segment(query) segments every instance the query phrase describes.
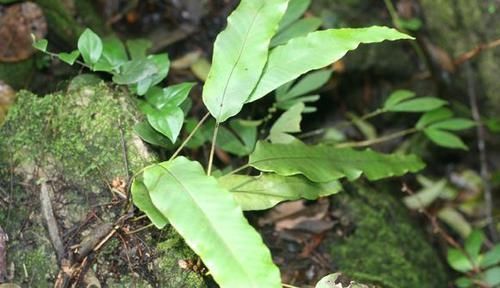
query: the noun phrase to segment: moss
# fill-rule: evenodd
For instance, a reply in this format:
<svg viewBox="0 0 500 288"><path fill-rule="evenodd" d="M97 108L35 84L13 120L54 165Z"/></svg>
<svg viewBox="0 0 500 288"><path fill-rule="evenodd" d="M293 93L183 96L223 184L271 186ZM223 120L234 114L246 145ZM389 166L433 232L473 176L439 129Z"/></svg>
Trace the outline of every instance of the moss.
<svg viewBox="0 0 500 288"><path fill-rule="evenodd" d="M84 86L76 85L70 90L40 97L26 91L19 92L5 123L0 129L0 187L6 187L6 193L11 195L12 207L0 210L0 223L11 238L8 254L17 269L14 281L27 287L44 287L53 283L58 270L55 255L41 217L38 197L39 189L34 182L41 177L49 178L54 189L53 210L63 235L72 229L86 223L85 228L71 237L71 246L93 231L97 223L89 223L85 222L90 211L104 222L116 221L118 209L106 208L111 199L108 186L115 177L127 177L127 165L132 174L157 159L133 133L133 125L142 118L131 97L122 90L111 88L103 83ZM152 267L140 267L136 271L159 274L144 280L141 274L130 273L128 262L122 256L122 242L112 238L95 257L98 268L96 272L106 287L149 287L147 283L151 279L164 277L160 283L176 283L163 285L159 287L202 287L202 277L179 268L176 260L194 257L174 230L162 232L162 241L173 241L172 250L160 245L159 270ZM159 239L149 236L148 247L155 247ZM122 143L126 146L128 166L123 156ZM30 179L35 168L40 168L36 179ZM29 277L25 277L25 266ZM114 278L108 276L113 271ZM13 191L9 189L13 182ZM116 266L121 269L116 273ZM22 206L26 209L15 209Z"/></svg>
<svg viewBox="0 0 500 288"><path fill-rule="evenodd" d="M157 264L160 279L161 287L179 287L183 283L190 283L190 287L197 288L206 287L201 276L198 274L189 272L188 270L183 270L178 263L179 260L190 260L197 259L197 256L186 245L180 236L173 232L172 227L163 233L168 236L165 241L158 243L156 247L158 253Z"/></svg>
<svg viewBox="0 0 500 288"><path fill-rule="evenodd" d="M480 5L474 1L462 0L454 1L452 5L449 0L422 0L421 3L425 16L426 24L426 28L431 36L434 43L439 47L443 48L453 56L456 57L467 51L474 49L479 45L497 39L500 28L500 19L496 13L489 11L489 5L494 5L496 12L500 8L500 4L493 1ZM495 64L500 62L500 51L497 49L490 49L481 52L479 56L472 60L473 66L478 77L479 86L483 89L490 105L484 105L490 108L490 112L494 113L500 109L500 83L497 78L500 73L500 67ZM467 82L462 74L460 77L454 77L454 85L458 86L462 91L466 91L465 83Z"/></svg>
<svg viewBox="0 0 500 288"><path fill-rule="evenodd" d="M367 188L359 186L334 198L334 203L354 224L354 231L344 239L338 241L332 244L331 249L333 259L340 271L361 282L369 283L391 288L403 287L408 288L434 287L438 288L446 287L446 275L442 264L439 258L424 238L422 232L415 228L401 204L386 193L380 193Z"/></svg>
<svg viewBox="0 0 500 288"><path fill-rule="evenodd" d="M76 185L90 187L103 181L109 182L116 177L127 177L127 163L131 171L136 171L154 159L142 150L143 146L137 146L137 138L133 133L133 126L137 118L134 105L127 96L117 91L113 91L104 84L93 86L86 86L70 93L57 93L43 97L39 97L29 92L23 91L18 94L16 103L8 114L7 121L0 133L1 137L6 139L5 148L12 153L13 161L21 165L32 163L45 168L48 175L62 175ZM123 158L122 142L127 144L127 161Z"/></svg>

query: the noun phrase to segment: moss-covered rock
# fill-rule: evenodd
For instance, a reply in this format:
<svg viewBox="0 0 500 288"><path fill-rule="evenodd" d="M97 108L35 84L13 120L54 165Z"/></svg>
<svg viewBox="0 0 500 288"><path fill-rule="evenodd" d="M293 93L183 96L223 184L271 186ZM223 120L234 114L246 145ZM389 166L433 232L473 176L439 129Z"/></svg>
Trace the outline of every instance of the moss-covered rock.
<svg viewBox="0 0 500 288"><path fill-rule="evenodd" d="M8 195L10 204L0 210L0 223L11 239L8 252L9 261L14 263L15 271L14 281L25 287L52 287L58 272L57 257L45 227L46 221L40 212L39 183L42 179L50 184L53 211L68 260L72 258L73 246L82 243L83 239L93 235L103 223L114 223L123 214L125 190L120 190L120 179L126 182L128 176L158 159L133 132L133 127L141 118L133 99L123 90L111 88L103 83L95 85L72 86L69 90L41 97L25 91L18 93L16 102L9 112L6 122L0 129L0 184L2 196ZM171 228L163 233L161 239L150 237L149 232L139 236L147 242L139 241L135 234L112 238L89 260L94 262L92 268L102 284L108 287L131 287L132 283L138 287L204 287L200 275L179 268L177 261L194 256ZM165 248L163 244L155 247L160 241L175 241L174 249ZM146 248L149 257L142 254ZM149 259L151 266L143 259Z"/></svg>
<svg viewBox="0 0 500 288"><path fill-rule="evenodd" d="M500 10L500 3L493 1L485 1L481 3L473 1L463 0L451 1L443 0L422 0L421 3L426 22L426 27L432 40L437 46L442 48L455 57L472 50L482 44L498 39L498 31L500 31L500 18L498 14ZM497 78L500 73L500 68L498 64L500 61L500 49L496 48L482 51L476 58L472 60L475 78L480 83L475 86L483 88L489 104L484 106L490 108L490 112L494 112L500 110L500 83ZM466 83L465 76L460 77L454 77L454 84L463 91L466 91Z"/></svg>
<svg viewBox="0 0 500 288"><path fill-rule="evenodd" d="M335 240L331 245L332 258L339 271L358 281L387 288L419 288L423 287L434 288L447 287L447 276L440 260L436 253L426 240L422 231L415 227L405 209L400 202L387 193L378 192L360 185L336 196L332 199L335 207L334 212L341 215L342 223L347 224L344 238Z"/></svg>

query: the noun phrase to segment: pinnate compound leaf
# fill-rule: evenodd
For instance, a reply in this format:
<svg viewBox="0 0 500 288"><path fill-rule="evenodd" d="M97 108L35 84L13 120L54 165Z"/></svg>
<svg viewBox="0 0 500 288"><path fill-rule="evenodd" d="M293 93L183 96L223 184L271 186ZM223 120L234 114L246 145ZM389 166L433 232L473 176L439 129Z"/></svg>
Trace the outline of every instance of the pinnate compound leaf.
<svg viewBox="0 0 500 288"><path fill-rule="evenodd" d="M58 58L62 61L70 65L73 65L76 60L80 55L80 53L78 50L74 50L73 52L67 53L63 52L58 54Z"/></svg>
<svg viewBox="0 0 500 288"><path fill-rule="evenodd" d="M433 129L439 129L452 131L456 131L465 130L471 128L475 126L475 122L471 120L463 118L451 118L453 119L446 120L433 124L428 128Z"/></svg>
<svg viewBox="0 0 500 288"><path fill-rule="evenodd" d="M385 27L375 26L365 28L358 28L330 29L322 31L313 32L303 37L295 38L291 40L286 44L277 47L270 52L269 57L261 78L247 102L252 102L259 99L284 84L312 70L323 68L340 59L349 51L357 48L359 44L381 42L385 40L412 39L413 38L396 30Z"/></svg>
<svg viewBox="0 0 500 288"><path fill-rule="evenodd" d="M216 179L205 174L201 165L184 157L179 157L174 160L147 167L143 172L142 182L148 191L151 201L158 212L166 218L185 240L188 245L199 255L220 287L235 288L262 287L277 288L281 287L280 275L277 267L273 264L269 250L264 244L260 236L249 224L231 193L219 185Z"/></svg>
<svg viewBox="0 0 500 288"><path fill-rule="evenodd" d="M422 169L425 165L419 158L414 155L402 155L398 154L386 155L373 151L369 149L361 151L343 148L338 148L322 145L310 146L297 141L289 144L272 144L264 142L258 142L255 150L250 156L249 165L263 172L273 172L283 176L288 176L301 174L315 182L328 182L346 177L350 180L355 180L363 174L370 180L377 180L387 177L403 175L408 172L416 172Z"/></svg>
<svg viewBox="0 0 500 288"><path fill-rule="evenodd" d="M406 90L397 90L390 94L390 95L386 101L385 102L383 108L386 110L391 108L403 101L412 98L416 97L416 93L412 91Z"/></svg>
<svg viewBox="0 0 500 288"><path fill-rule="evenodd" d="M97 63L102 54L103 50L103 46L101 38L91 30L87 28L80 36L78 40L77 46L85 62L90 65Z"/></svg>
<svg viewBox="0 0 500 288"><path fill-rule="evenodd" d="M429 125L434 123L437 122L451 118L453 116L453 112L450 109L442 107L442 108L437 109L430 111L427 112L421 116L416 125L416 129L421 129L428 126Z"/></svg>
<svg viewBox="0 0 500 288"><path fill-rule="evenodd" d="M301 199L313 200L339 192L342 188L339 182L335 181L324 183L315 183L300 175L287 177L274 174L265 174L258 176L234 175L229 175L218 178L220 185L229 190L233 195L240 206L244 210L262 210L271 208L283 201L291 201Z"/></svg>
<svg viewBox="0 0 500 288"><path fill-rule="evenodd" d="M394 105L384 109L384 111L397 112L425 112L433 110L441 107L448 104L447 102L441 99L433 97L418 97L420 98L412 99L407 101L403 101Z"/></svg>
<svg viewBox="0 0 500 288"><path fill-rule="evenodd" d="M435 129L429 128L425 128L424 131L425 135L433 142L439 146L445 147L448 148L468 150L468 148L465 144L460 138L453 134L442 130Z"/></svg>
<svg viewBox="0 0 500 288"><path fill-rule="evenodd" d="M237 8L228 18L228 24L225 30L220 33L215 41L212 65L203 90L203 100L208 109L218 122L222 122L239 112L258 82L267 59L269 43L276 32L280 21L287 7L288 0L242 0Z"/></svg>

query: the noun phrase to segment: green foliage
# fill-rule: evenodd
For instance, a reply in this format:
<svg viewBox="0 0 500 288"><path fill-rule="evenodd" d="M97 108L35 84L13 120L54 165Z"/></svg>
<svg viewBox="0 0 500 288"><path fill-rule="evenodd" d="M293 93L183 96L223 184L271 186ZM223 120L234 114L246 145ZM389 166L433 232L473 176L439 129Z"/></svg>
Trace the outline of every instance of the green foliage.
<svg viewBox="0 0 500 288"><path fill-rule="evenodd" d="M282 31L288 27L290 25L298 20L306 11L310 5L311 4L311 0L290 0L287 9L280 22L279 28L278 31Z"/></svg>
<svg viewBox="0 0 500 288"><path fill-rule="evenodd" d="M475 230L466 238L464 245L464 249L450 248L448 250L447 259L450 266L456 271L466 274L462 277L458 278L455 282L458 287L473 287L476 281L482 282L490 287L497 287L500 283L500 244L496 245L488 251L481 255L481 248L485 241L485 237L481 230Z"/></svg>
<svg viewBox="0 0 500 288"><path fill-rule="evenodd" d="M292 107L278 118L270 130L269 139L272 143L281 143L283 144L290 143L296 140L296 139L288 133L295 133L301 131L300 124L302 119L301 115L304 109L304 104L299 102Z"/></svg>
<svg viewBox="0 0 500 288"><path fill-rule="evenodd" d="M43 51L41 52L46 52L48 44L48 41L45 39L34 39L33 46L35 48L38 50ZM33 34L32 37L34 37Z"/></svg>
<svg viewBox="0 0 500 288"><path fill-rule="evenodd" d="M246 102L252 102L259 99L284 84L312 70L319 69L324 67L338 60L345 55L348 51L353 50L363 43L374 43L386 40L413 39L407 35L386 27L373 26L368 28L348 29L332 29L310 33L304 37L299 37L291 40L286 44L277 47L270 52L267 64L257 85L253 90L252 94L248 98Z"/></svg>
<svg viewBox="0 0 500 288"><path fill-rule="evenodd" d="M78 40L78 44L77 45L80 52L84 60L88 64L93 65L98 61L102 54L103 49L103 45L100 37L91 30L87 28L81 35Z"/></svg>
<svg viewBox="0 0 500 288"><path fill-rule="evenodd" d="M351 181L357 179L363 174L370 180L376 180L388 177L402 175L408 172L415 172L421 170L425 165L419 158L413 155L408 156L396 154L388 155L381 154L370 150L358 151L350 149L319 145L315 146L306 145L300 142L295 142L288 144L271 144L263 142L258 142L255 150L250 156L249 165L263 172L273 172L283 176L288 176L300 174L315 182L328 182L346 177Z"/></svg>
<svg viewBox="0 0 500 288"><path fill-rule="evenodd" d="M218 178L219 184L230 191L233 195L235 199L243 210L262 210L271 208L283 201L288 201L302 199L313 200L334 194L341 190L341 186L339 182L335 181L324 183L315 183L302 176L295 176L287 177L274 174L265 174L258 176L234 175L229 175Z"/></svg>
<svg viewBox="0 0 500 288"><path fill-rule="evenodd" d="M397 90L391 94L385 103L382 110L388 112L425 112L433 110L441 107L447 104L447 102L443 100L433 97L420 97L416 99L412 99L417 95L414 92L405 90Z"/></svg>
<svg viewBox="0 0 500 288"><path fill-rule="evenodd" d="M270 47L273 48L280 45L285 44L290 40L294 38L304 36L311 32L316 31L322 24L322 19L315 17L312 17L303 19L297 21L275 35L270 44Z"/></svg>
<svg viewBox="0 0 500 288"><path fill-rule="evenodd" d="M234 12L228 18L228 27L219 34L215 42L212 66L203 90L203 100L208 109L218 122L223 122L239 112L258 82L267 59L269 44L276 31L287 6L288 0L255 0L251 1L242 1Z"/></svg>
<svg viewBox="0 0 500 288"><path fill-rule="evenodd" d="M276 89L276 107L286 110L298 103L308 103L317 101L320 95L310 94L324 85L330 79L332 72L329 70L319 70L310 73L305 76L294 85L295 81L291 81ZM305 107L303 113L315 112L317 108L313 107Z"/></svg>
<svg viewBox="0 0 500 288"><path fill-rule="evenodd" d="M194 83L183 83L163 88L158 85L168 74L170 63L167 54L147 55L150 43L143 40L127 41L126 46L116 38L102 39L88 28L79 38L77 52L56 55L46 51L46 43L38 41L34 43L35 47L70 64L77 62L92 70L110 73L115 84L125 85L140 97L137 101L147 120L134 126L134 130L145 140L161 147L174 148L184 123L190 135L181 145L171 160L144 168L133 181L131 191L135 205L145 213L156 227L163 228L169 223L180 233L187 243L201 258L220 287L281 287L278 268L272 263L271 256L258 234L245 220L242 210L258 210L270 208L280 202L302 198L312 200L338 192L341 186L337 180L345 177L352 181L364 174L370 181L421 170L425 165L414 155L385 155L369 150L360 151L319 145L309 146L297 141L290 133L300 132L301 113L314 111L313 107L305 107L305 103L316 101L320 96L311 94L325 84L331 76L331 70L312 71L326 67L363 43L374 43L386 40L412 39L408 36L393 29L378 26L354 29L333 29L315 32L322 22L314 18L299 19L311 2L296 0L243 0L229 17L226 29L218 35L214 45L213 62L203 89L203 102L215 120L201 123L185 118L190 106L188 96ZM216 138L214 145L225 151L240 156L251 154L248 166L269 173L258 176L228 175L217 179L206 174L199 163L177 155L184 146L193 148L201 145ZM274 143L258 142L258 127L271 118L260 121L232 119L225 125L219 125L239 113L245 104L261 98L277 88L275 107L286 110L270 128L269 139ZM445 102L436 98L402 99L400 95L386 110L395 112L428 111L442 106ZM455 130L468 126L463 120L433 126L434 130ZM212 159L207 170L210 175ZM84 62L77 61L80 55Z"/></svg>
<svg viewBox="0 0 500 288"><path fill-rule="evenodd" d="M468 129L476 125L473 121L463 118L452 118L453 114L448 108L440 108L438 109L432 110L422 115L416 125L416 128L423 131L428 138L437 145L448 148L455 148L467 150L468 149L461 139L449 131L460 131Z"/></svg>
<svg viewBox="0 0 500 288"><path fill-rule="evenodd" d="M150 207L146 212L156 209L155 225L165 223L161 220L167 219L184 238L186 242L202 259L219 285L223 287L280 287L281 283L278 269L273 263L269 251L258 234L249 224L229 191L219 186L215 178L206 175L200 164L182 157L178 157L171 161L150 166L144 169L142 175L133 181L147 189L150 199L140 197L136 198L137 193L143 189L133 190L134 201L143 207ZM164 218L156 218L161 214ZM152 210L151 203L154 205ZM140 201L145 199L144 203Z"/></svg>
<svg viewBox="0 0 500 288"><path fill-rule="evenodd" d="M186 99L190 91L194 85L194 83L182 83L162 89L158 87L151 88L146 95L145 101L140 101L141 109L147 116L148 121L153 128L168 138L173 142L175 142L181 130L184 120L184 113L180 106Z"/></svg>
<svg viewBox="0 0 500 288"><path fill-rule="evenodd" d="M58 54L58 58L62 61L72 66L80 55L80 52L77 50L75 50L69 53L64 53L66 52L60 53Z"/></svg>
<svg viewBox="0 0 500 288"><path fill-rule="evenodd" d="M218 136L216 140L216 147L235 155L241 156L245 156L251 153L254 149L257 138L257 127L261 124L260 121L252 121L239 119L229 120L228 127L223 126L219 127ZM185 146L192 148L197 148L210 141L214 132L215 125L214 121L210 121L199 129L197 133L193 137L193 139ZM189 118L186 125L187 131L191 133L198 122Z"/></svg>

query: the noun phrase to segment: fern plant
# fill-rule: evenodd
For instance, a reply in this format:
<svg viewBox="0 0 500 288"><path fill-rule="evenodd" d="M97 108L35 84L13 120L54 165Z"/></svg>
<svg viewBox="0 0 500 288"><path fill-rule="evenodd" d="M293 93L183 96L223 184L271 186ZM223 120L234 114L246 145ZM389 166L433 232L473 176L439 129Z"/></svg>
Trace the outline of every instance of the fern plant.
<svg viewBox="0 0 500 288"><path fill-rule="evenodd" d="M146 167L135 175L131 188L133 202L159 230L171 224L200 257L220 287L281 287L280 274L260 236L243 215L243 211L268 209L282 201L304 198L311 200L336 193L342 189L339 181L354 181L363 175L371 181L421 170L425 165L417 156L397 154L388 155L369 150L355 150L351 147L324 145L306 145L290 134L300 131L301 114L315 110L304 105L317 100L317 95L309 94L324 84L330 76L330 72L321 69L340 59L348 52L363 44L412 38L393 29L377 26L353 29L332 29L316 31L320 24L317 19L299 19L311 1L287 0L243 0L229 17L227 27L218 36L215 42L211 69L203 88L203 101L209 112L200 121L186 118L188 95L194 83L183 83L163 88L158 85L168 74L169 62L167 54L146 56L147 45L139 41L128 42L126 46L114 38L103 40L90 30L84 32L78 42L78 49L70 53L54 54L47 51L47 40L37 40L33 46L70 64L79 63L93 71L103 71L112 74L114 83L128 86L138 97L139 105L148 120L135 128L146 141L158 145L173 148L160 137L167 137L172 143L176 143L184 123L189 134L167 161ZM244 105L260 99L276 90L276 108L286 110L272 127L267 138L257 142L257 128L262 121L248 121L232 118L240 113ZM434 99L413 99L407 95L392 96L382 109L373 114L413 110L415 106L422 107L425 102L428 111L441 107L443 103ZM248 164L224 174L220 172L214 177L213 161L215 145L240 156L249 155ZM425 114L419 126L432 139L443 130L452 130L464 123L443 123L446 117ZM206 170L200 162L179 155L185 147L195 147L211 141L211 150ZM255 169L260 175L237 174L247 168ZM300 80L295 80L311 71L315 71Z"/></svg>
<svg viewBox="0 0 500 288"><path fill-rule="evenodd" d="M229 17L226 29L219 34L215 42L211 69L203 88L203 101L215 121L211 130L212 147L206 172L200 163L178 155L189 140L194 137L207 118L192 126L190 134L168 161L147 167L135 178L131 189L134 202L151 220L160 229L169 223L183 236L186 242L201 258L220 287L281 287L280 274L260 236L247 222L241 211L267 209L282 201L302 198L313 199L338 192L341 188L338 180L344 178L352 181L363 175L372 180L418 171L425 166L420 159L412 155L385 155L369 150L360 151L320 145L310 146L285 136L296 131L296 127L287 127L286 119L274 125L269 140L259 141L249 158L248 164L218 177L212 176L214 148L218 141L218 134L225 129L224 123L240 112L245 104L258 100L276 89L310 71L323 68L336 61L360 44L412 38L392 29L377 26L358 29L333 29L314 32L289 39L283 36L276 38L280 27L287 27L282 21L290 21L292 13L296 13L298 0L287 9L288 0L243 0L237 8ZM297 116L304 110L304 101L294 100L309 91L295 92L283 89L280 107ZM261 176L246 176L237 173L250 166L261 172Z"/></svg>

